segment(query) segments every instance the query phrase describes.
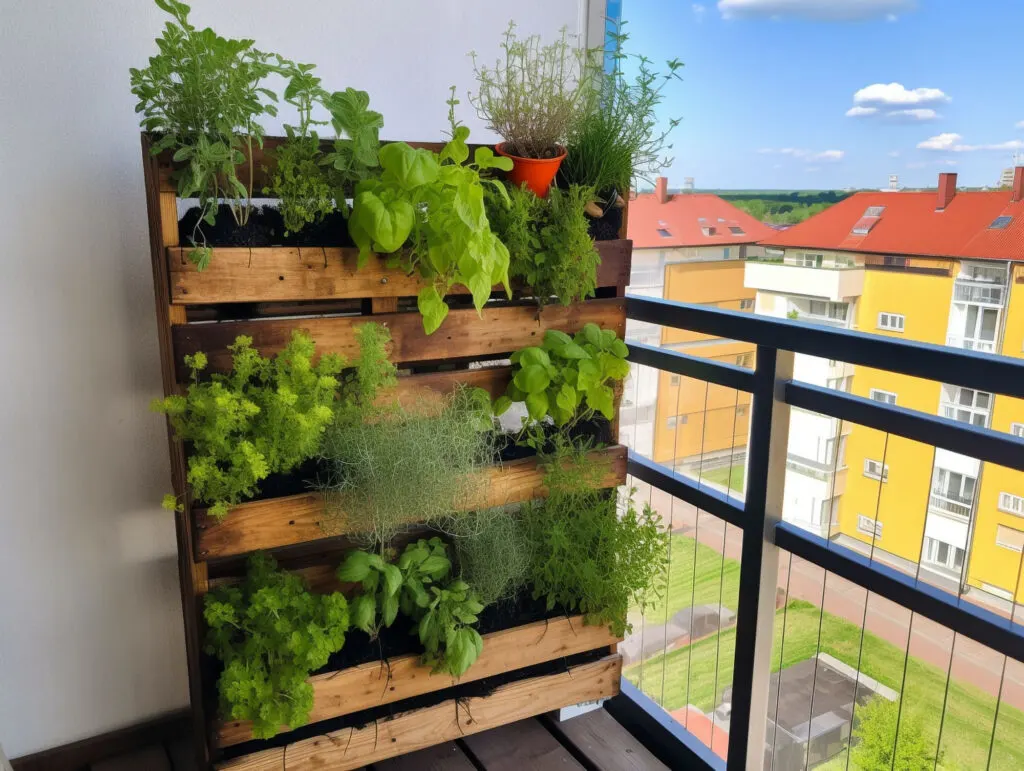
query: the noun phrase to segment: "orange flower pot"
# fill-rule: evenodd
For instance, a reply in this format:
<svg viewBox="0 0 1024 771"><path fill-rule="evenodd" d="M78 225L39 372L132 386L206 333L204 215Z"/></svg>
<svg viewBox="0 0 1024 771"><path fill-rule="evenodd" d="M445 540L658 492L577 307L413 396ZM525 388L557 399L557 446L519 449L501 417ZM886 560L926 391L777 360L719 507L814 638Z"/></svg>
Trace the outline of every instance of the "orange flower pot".
<svg viewBox="0 0 1024 771"><path fill-rule="evenodd" d="M508 180L518 187L524 183L540 198L546 197L557 172L567 153L564 147L558 146L559 153L556 157L545 159L523 158L505 151L504 147L505 143L500 143L495 148L496 154L512 159L514 164L513 168L508 174Z"/></svg>

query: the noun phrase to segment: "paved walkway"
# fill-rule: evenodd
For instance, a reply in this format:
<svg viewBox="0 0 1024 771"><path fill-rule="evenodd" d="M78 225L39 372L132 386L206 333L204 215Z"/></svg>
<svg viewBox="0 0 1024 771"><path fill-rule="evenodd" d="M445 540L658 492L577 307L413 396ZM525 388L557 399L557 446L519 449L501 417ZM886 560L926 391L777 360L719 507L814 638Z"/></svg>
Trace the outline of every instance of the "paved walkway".
<svg viewBox="0 0 1024 771"><path fill-rule="evenodd" d="M910 633L909 654L944 670L949 669L951 678L979 687L994 697L1001 695L1002 702L1024 711L1024 664L1006 657L966 637L958 636L951 630L921 616L914 617L910 611L895 603L863 589L835 575L828 575L826 588L825 570L803 560L785 558L780 566L779 587L789 587L789 597L807 601L872 633L903 650L908 650L908 632ZM671 520L673 531L693 535L695 529L699 541L720 552L733 559L741 558L741 532L735 527L726 528L724 521L701 512L698 525L696 508L655 489L651 495L646 485L634 480L638 487L637 500L649 501L666 521Z"/></svg>

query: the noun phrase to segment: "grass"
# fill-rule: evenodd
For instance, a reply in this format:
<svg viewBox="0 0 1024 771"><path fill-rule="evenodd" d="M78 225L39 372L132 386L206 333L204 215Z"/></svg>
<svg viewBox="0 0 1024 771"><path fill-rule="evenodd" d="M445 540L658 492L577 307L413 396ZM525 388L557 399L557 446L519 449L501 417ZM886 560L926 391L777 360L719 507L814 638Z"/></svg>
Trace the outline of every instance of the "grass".
<svg viewBox="0 0 1024 771"><path fill-rule="evenodd" d="M745 481L745 465L739 464L728 467L724 466L708 470L702 471L701 476L702 480L711 482L722 486L734 492L741 493L744 491Z"/></svg>
<svg viewBox="0 0 1024 771"><path fill-rule="evenodd" d="M926 736L937 743L942 722L942 761L938 767L950 770L986 768L997 699L973 685L953 680L946 699L946 671L913 657L906 660L906 682L904 678L904 651L872 634L863 634L863 654L860 660L861 628L802 601L791 601L786 610L783 646L783 610L776 617L772 672L812 657L818 652L819 621L821 625L820 650L861 671L904 695L904 714L920 722ZM729 629L693 644L629 667L624 675L671 711L692 703L707 713L717 704L724 689L732 682L735 630ZM1024 768L1024 746L1018 738L1024 735L1024 712L1005 705L1000 708L990 768ZM845 768L845 754L823 768Z"/></svg>
<svg viewBox="0 0 1024 771"><path fill-rule="evenodd" d="M721 603L725 607L734 611L737 607L740 562L730 559L724 560L720 552L689 537L682 535L673 535L671 539L670 565L667 574L667 590L659 600L648 607L644 616L648 625L664 623L679 610L697 605L709 604L717 606ZM632 614L635 624L639 623L639 613Z"/></svg>

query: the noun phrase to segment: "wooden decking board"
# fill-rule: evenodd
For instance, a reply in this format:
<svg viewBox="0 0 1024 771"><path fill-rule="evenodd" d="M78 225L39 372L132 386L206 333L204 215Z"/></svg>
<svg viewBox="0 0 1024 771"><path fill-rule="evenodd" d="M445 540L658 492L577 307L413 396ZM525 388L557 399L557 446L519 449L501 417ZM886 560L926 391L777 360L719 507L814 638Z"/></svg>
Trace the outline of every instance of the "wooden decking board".
<svg viewBox="0 0 1024 771"><path fill-rule="evenodd" d="M459 740L480 766L489 771L585 771L584 767L576 761L567 749L534 718L510 724Z"/></svg>
<svg viewBox="0 0 1024 771"><path fill-rule="evenodd" d="M98 762L91 765L91 771L172 771L171 763L167 753L162 745L153 745L138 751Z"/></svg>
<svg viewBox="0 0 1024 771"><path fill-rule="evenodd" d="M562 744L573 749L576 757L585 757L589 763L603 771L668 771L667 767L662 763L604 709L599 709L563 722L557 721L557 712L543 718L546 725Z"/></svg>
<svg viewBox="0 0 1024 771"><path fill-rule="evenodd" d="M454 742L449 742L402 756L378 762L371 767L372 771L477 771L474 765Z"/></svg>

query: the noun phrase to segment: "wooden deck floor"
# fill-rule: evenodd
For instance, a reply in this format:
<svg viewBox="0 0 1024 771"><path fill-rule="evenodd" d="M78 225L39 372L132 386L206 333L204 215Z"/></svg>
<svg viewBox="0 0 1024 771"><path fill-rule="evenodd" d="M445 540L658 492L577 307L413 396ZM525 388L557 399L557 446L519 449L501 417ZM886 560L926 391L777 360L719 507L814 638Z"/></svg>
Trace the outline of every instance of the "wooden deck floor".
<svg viewBox="0 0 1024 771"><path fill-rule="evenodd" d="M603 708L561 723L549 716L523 721L372 765L362 771L556 771L668 771L665 767ZM196 771L188 742L177 742L166 746L151 746L142 751L92 764L91 771Z"/></svg>

